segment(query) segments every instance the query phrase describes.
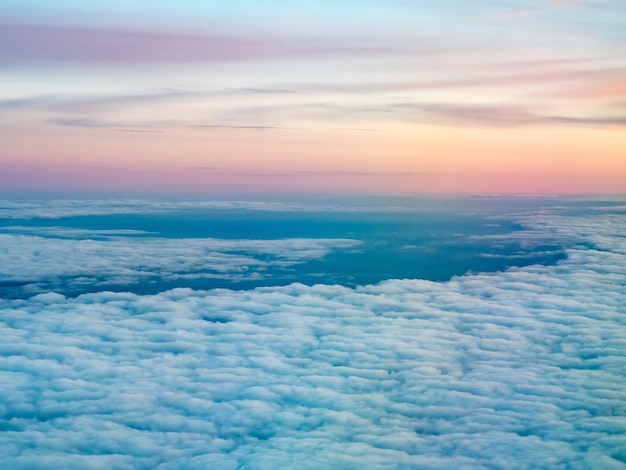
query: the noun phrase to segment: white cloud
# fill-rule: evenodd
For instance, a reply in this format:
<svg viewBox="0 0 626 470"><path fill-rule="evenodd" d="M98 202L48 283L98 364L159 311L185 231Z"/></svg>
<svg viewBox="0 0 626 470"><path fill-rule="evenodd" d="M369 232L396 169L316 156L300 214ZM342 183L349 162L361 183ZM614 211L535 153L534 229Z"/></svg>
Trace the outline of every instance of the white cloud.
<svg viewBox="0 0 626 470"><path fill-rule="evenodd" d="M178 289L151 296L101 292L70 299L50 292L24 300L0 300L0 467L7 468L395 468L623 468L626 464L626 386L623 379L626 357L626 241L623 237L624 215L600 215L593 217L545 217L527 220L537 230L575 237L567 258L554 266L530 266L499 273L461 276L444 283L415 280L394 280L353 289L332 285L269 287L248 291ZM304 252L328 249L324 243L312 247L307 240ZM285 245L275 246L277 257L284 253Z"/></svg>
<svg viewBox="0 0 626 470"><path fill-rule="evenodd" d="M10 234L15 233L40 236L48 236L64 238L105 238L127 236L154 235L157 232L152 232L140 230L128 229L82 229L59 226L31 226L9 225L11 226L0 227L0 233L5 232Z"/></svg>
<svg viewBox="0 0 626 470"><path fill-rule="evenodd" d="M224 200L194 200L166 201L133 199L73 200L54 199L37 201L33 200L18 201L14 200L0 200L0 219L9 219L19 220L35 218L52 219L75 216L119 214L131 214L164 213L185 210L236 210L300 212L305 211L369 211L372 207L346 203L347 201L323 204L308 202L251 201L247 200L236 201ZM382 200L378 202L386 205L386 210L408 210L411 205L402 204L395 206L389 206L389 201Z"/></svg>
<svg viewBox="0 0 626 470"><path fill-rule="evenodd" d="M415 212L436 213L449 212L469 214L476 213L488 213L501 214L504 209L514 211L526 206L520 213L528 215L528 208L532 208L534 216L539 213L552 214L571 205L584 203L587 211L605 211L607 202L611 204L612 212L624 211L626 200L625 196L579 197L543 197L539 196L497 197L476 195L472 197L454 197L401 194L394 196L374 196L354 198L347 197L327 198L322 200L302 198L300 202L261 200L190 200L122 199L92 199L0 200L0 220L22 220L34 218L55 219L66 217L95 215L165 213L182 211L213 210L231 210L285 212L370 212L374 209L390 212ZM536 208L550 207L543 212Z"/></svg>
<svg viewBox="0 0 626 470"><path fill-rule="evenodd" d="M171 281L179 279L206 279L217 278L233 280L246 280L263 278L265 270L272 268L286 268L307 261L324 257L330 250L353 248L361 242L348 239L318 239L230 240L205 238L183 239L116 237L108 235L105 240L85 239L78 240L24 235L0 234L0 278L4 282L24 283L24 290L35 293L44 290L90 286L127 285L148 281ZM102 231L94 231L94 236L102 237ZM66 233L57 226L54 233ZM81 231L83 236L90 231Z"/></svg>

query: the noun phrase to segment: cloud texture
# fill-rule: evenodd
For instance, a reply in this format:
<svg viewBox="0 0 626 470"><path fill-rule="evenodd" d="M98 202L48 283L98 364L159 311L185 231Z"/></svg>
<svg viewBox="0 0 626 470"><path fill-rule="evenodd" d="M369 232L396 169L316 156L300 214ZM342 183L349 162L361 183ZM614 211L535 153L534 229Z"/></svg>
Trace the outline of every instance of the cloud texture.
<svg viewBox="0 0 626 470"><path fill-rule="evenodd" d="M108 286L130 285L148 281L156 282L173 281L180 279L227 279L233 281L258 280L263 278L266 271L272 268L284 269L311 260L322 258L333 248L353 248L360 242L348 239L297 239L265 240L229 240L206 238L179 239L111 237L105 240L87 239L77 240L25 235L4 234L0 232L0 280L0 284L24 285L25 293L34 293L44 290L80 290L87 285L91 291L95 286L104 289ZM102 231L92 232L54 227L52 233L57 236L86 235L103 237Z"/></svg>
<svg viewBox="0 0 626 470"><path fill-rule="evenodd" d="M240 292L179 289L149 296L101 292L69 299L54 293L0 303L0 466L7 468L217 468L221 469L336 468L625 468L626 446L626 241L621 234L626 221L623 214L562 217L546 214L526 220L538 231L571 235L577 244L557 266L533 266L492 274L466 275L442 284L418 280L394 280L354 289L328 285L272 287Z"/></svg>

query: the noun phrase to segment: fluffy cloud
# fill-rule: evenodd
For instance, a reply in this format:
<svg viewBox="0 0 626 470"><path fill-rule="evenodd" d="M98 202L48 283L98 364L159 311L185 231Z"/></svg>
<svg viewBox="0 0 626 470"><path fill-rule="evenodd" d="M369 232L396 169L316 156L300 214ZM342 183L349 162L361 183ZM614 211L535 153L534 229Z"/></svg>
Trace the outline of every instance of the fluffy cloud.
<svg viewBox="0 0 626 470"><path fill-rule="evenodd" d="M89 285L89 291L96 287L130 285L142 282L166 282L181 279L221 279L234 281L261 280L269 269L287 269L299 263L321 258L334 248L353 248L360 242L348 239L297 239L259 240L231 240L204 238L183 239L149 238L135 238L127 235L142 235L142 231L94 231L57 227L45 227L31 230L37 233L56 237L75 236L105 237L101 240L89 238L79 240L26 235L0 234L0 285L21 286L17 291L22 295L57 289L80 291ZM29 227L7 227L5 231L30 231Z"/></svg>
<svg viewBox="0 0 626 470"><path fill-rule="evenodd" d="M515 268L499 273L461 276L444 283L415 280L394 280L354 289L331 285L271 287L245 291L178 289L151 296L101 292L68 299L59 294L45 293L26 300L3 300L0 304L0 449L0 466L10 468L310 468L621 468L626 465L626 388L623 377L626 360L626 240L621 236L625 215L573 216L537 216L526 220L539 231L570 234L577 241L558 265Z"/></svg>

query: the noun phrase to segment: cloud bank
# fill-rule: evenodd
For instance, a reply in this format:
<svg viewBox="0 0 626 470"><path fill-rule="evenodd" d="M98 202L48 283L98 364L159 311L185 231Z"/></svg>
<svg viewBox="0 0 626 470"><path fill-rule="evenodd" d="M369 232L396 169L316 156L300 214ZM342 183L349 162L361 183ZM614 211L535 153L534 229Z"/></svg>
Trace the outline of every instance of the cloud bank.
<svg viewBox="0 0 626 470"><path fill-rule="evenodd" d="M333 468L624 468L626 461L626 388L623 377L626 360L626 248L624 213L591 216L536 214L526 220L539 232L569 234L576 242L565 260L554 266L530 266L493 274L466 275L442 284L418 280L394 280L354 289L331 285L271 287L245 291L178 289L151 296L101 292L70 299L51 292L27 300L0 300L0 466L8 468L218 468L222 469Z"/></svg>
<svg viewBox="0 0 626 470"><path fill-rule="evenodd" d="M338 209L337 207L319 204L266 201L199 200L163 201L135 199L111 199L91 200L55 199L53 200L0 200L0 219L11 219L22 220L35 218L54 219L66 217L91 215L132 214L159 213L165 213L184 210L229 210L284 211L317 211ZM224 170L226 169L209 167L213 170ZM367 210L364 206L357 210ZM349 209L341 207L342 211Z"/></svg>
<svg viewBox="0 0 626 470"><path fill-rule="evenodd" d="M22 295L51 290L80 290L118 286L128 286L144 282L165 282L183 279L223 279L233 281L259 280L264 278L267 269L285 269L306 261L323 258L331 249L348 249L359 245L360 241L348 239L301 239L297 238L273 240L232 240L205 238L173 239L128 237L128 232L112 232L126 237L110 235L111 231L91 231L52 227L52 236L91 236L81 240L25 235L0 234L0 285L22 286ZM50 232L51 228L44 228L43 233ZM103 240L91 238L105 236Z"/></svg>

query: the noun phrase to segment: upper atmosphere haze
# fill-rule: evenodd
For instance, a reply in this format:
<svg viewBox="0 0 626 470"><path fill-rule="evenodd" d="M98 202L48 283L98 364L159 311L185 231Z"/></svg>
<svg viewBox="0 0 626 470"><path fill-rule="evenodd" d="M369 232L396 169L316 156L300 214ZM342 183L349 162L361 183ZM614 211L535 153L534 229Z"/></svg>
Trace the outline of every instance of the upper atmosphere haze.
<svg viewBox="0 0 626 470"><path fill-rule="evenodd" d="M475 2L321 1L293 4L278 1L236 2L197 1L105 2L6 0L0 11L0 190L4 193L189 193L244 192L269 193L500 193L531 194L624 193L626 178L626 107L625 3L618 1L526 1L513 4L484 0Z"/></svg>

